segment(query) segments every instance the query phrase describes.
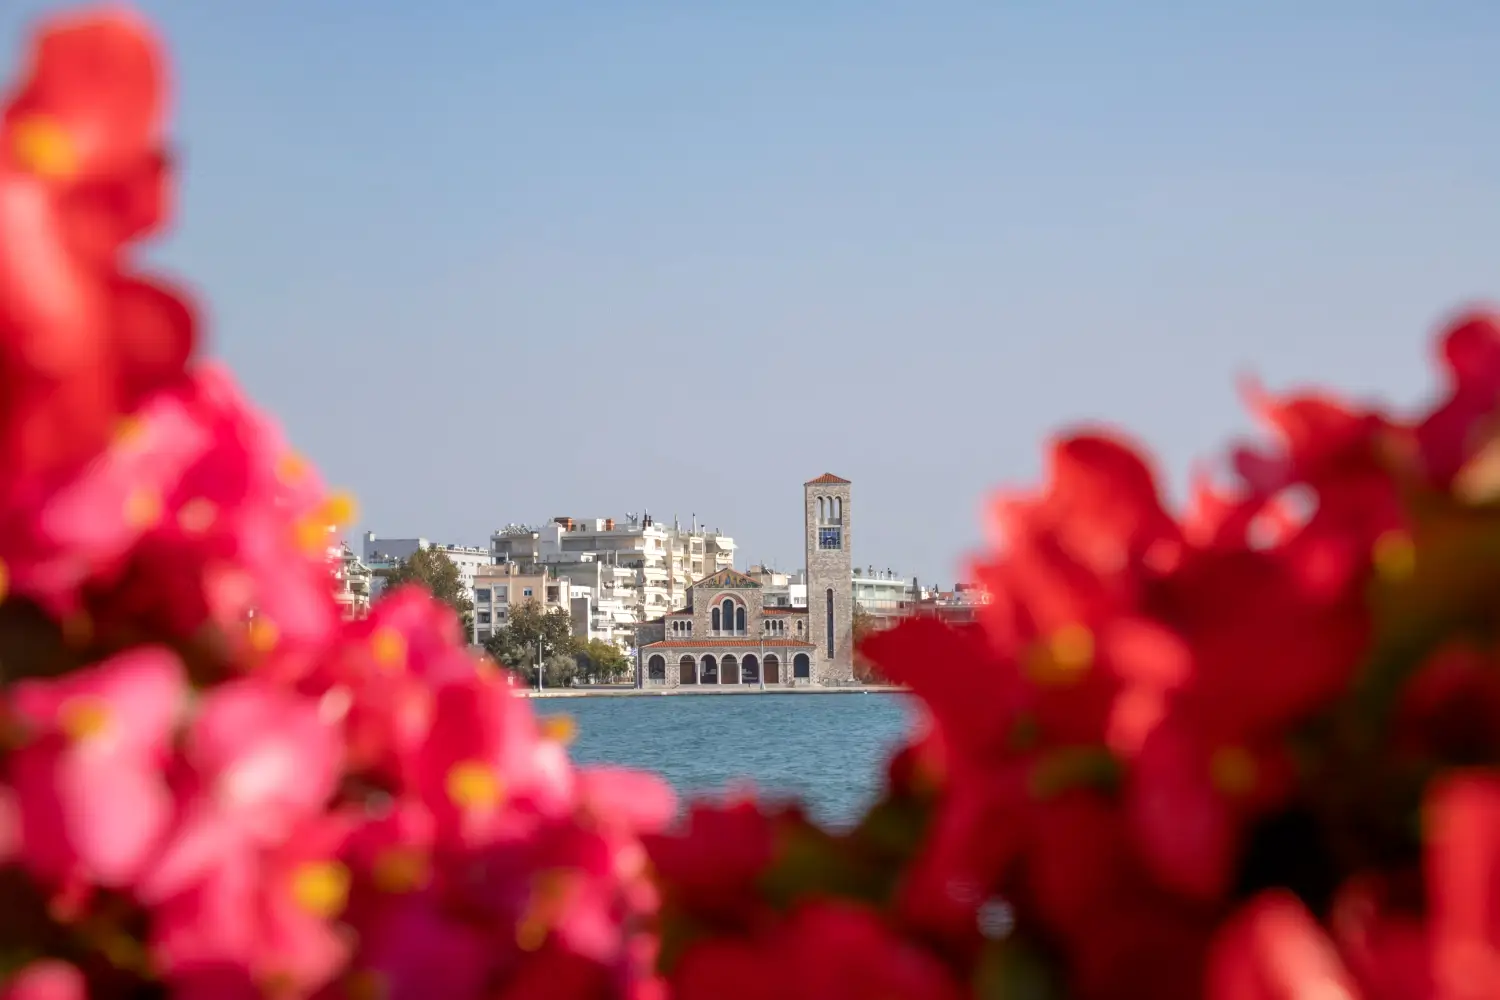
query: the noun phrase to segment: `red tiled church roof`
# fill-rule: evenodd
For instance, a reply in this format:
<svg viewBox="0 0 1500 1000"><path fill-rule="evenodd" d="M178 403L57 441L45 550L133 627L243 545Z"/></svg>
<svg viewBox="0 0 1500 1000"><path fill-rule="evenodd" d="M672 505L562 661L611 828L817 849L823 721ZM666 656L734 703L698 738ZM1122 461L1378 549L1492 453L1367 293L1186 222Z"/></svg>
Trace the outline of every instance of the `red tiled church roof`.
<svg viewBox="0 0 1500 1000"><path fill-rule="evenodd" d="M805 485L831 484L850 484L849 480L837 476L830 473L826 473L816 478L808 481Z"/></svg>
<svg viewBox="0 0 1500 1000"><path fill-rule="evenodd" d="M643 645L641 649L671 648L743 647L749 649L764 647L776 647L781 648L790 647L813 648L814 643L791 639L762 639L747 636L739 638L716 638L697 640L688 639L659 641Z"/></svg>
<svg viewBox="0 0 1500 1000"><path fill-rule="evenodd" d="M807 608L781 607L770 607L762 609L764 614L783 614L806 613Z"/></svg>

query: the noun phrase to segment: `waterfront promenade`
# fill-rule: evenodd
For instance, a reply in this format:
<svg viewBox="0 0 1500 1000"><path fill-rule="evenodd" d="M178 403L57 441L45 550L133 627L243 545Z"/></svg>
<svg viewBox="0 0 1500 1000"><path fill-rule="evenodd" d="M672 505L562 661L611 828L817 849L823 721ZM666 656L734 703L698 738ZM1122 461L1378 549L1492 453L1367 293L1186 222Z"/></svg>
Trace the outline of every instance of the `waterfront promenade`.
<svg viewBox="0 0 1500 1000"><path fill-rule="evenodd" d="M694 697L781 695L897 694L906 693L904 688L888 685L856 685L833 687L785 687L781 686L762 688L752 685L666 687L600 686L537 689L533 688L520 689L520 693L532 698L629 697Z"/></svg>

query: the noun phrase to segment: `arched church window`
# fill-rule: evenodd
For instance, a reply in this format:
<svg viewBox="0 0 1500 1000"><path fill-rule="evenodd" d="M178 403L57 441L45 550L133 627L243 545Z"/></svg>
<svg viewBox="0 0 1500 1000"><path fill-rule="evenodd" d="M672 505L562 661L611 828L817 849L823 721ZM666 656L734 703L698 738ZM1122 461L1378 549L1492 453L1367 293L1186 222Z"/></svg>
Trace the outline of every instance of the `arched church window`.
<svg viewBox="0 0 1500 1000"><path fill-rule="evenodd" d="M826 592L826 625L827 655L831 658L834 654L835 632L834 591L830 587Z"/></svg>

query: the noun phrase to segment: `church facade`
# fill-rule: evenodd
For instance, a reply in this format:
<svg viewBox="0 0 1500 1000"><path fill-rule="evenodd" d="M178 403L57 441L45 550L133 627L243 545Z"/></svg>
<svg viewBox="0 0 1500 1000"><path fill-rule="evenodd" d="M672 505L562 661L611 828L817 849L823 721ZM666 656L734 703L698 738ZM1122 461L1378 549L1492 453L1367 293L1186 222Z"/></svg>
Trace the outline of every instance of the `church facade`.
<svg viewBox="0 0 1500 1000"><path fill-rule="evenodd" d="M637 627L636 684L645 688L746 685L767 688L840 685L853 682L852 641L853 620L850 482L828 473L804 484L804 522L808 595L808 608L766 607L760 583L733 568L721 570L691 584L687 607Z"/></svg>

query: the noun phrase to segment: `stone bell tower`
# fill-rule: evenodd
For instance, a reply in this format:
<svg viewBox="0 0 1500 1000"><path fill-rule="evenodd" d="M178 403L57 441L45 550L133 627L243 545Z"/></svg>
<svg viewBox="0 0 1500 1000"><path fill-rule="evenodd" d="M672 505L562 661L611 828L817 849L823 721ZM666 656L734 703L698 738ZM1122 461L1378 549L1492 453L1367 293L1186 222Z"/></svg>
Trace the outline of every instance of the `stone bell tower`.
<svg viewBox="0 0 1500 1000"><path fill-rule="evenodd" d="M823 686L853 682L852 633L853 619L851 481L826 473L804 484L806 561L809 640L815 645L811 653L813 682Z"/></svg>

